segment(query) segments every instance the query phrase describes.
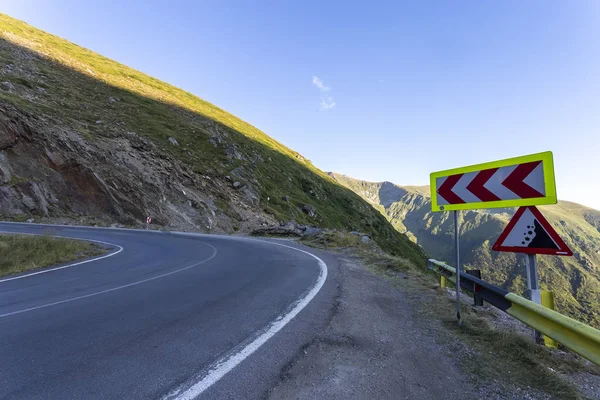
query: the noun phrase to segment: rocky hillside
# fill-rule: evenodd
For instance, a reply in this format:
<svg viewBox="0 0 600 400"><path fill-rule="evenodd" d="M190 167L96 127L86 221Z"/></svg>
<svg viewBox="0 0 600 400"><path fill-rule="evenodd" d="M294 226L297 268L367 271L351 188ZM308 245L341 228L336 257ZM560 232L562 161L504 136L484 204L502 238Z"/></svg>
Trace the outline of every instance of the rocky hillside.
<svg viewBox="0 0 600 400"><path fill-rule="evenodd" d="M559 310L600 329L600 212L571 202L561 201L556 205L539 207L543 214L553 225L574 253L574 257L538 256L541 286L556 291ZM403 187L388 182L374 183L357 180L341 175L331 173L332 177L367 200L385 216L398 231L405 233L424 248L432 257L452 263L454 247L453 240L453 220L450 213L431 213L429 187ZM466 267L482 269L484 279L519 293L524 293L526 286L524 255L493 252L491 248L516 209L466 211L460 212L461 236L461 259Z"/></svg>
<svg viewBox="0 0 600 400"><path fill-rule="evenodd" d="M306 159L240 119L193 95L62 39L0 14L0 219L54 221L106 225L143 226L148 211L158 227L216 232L248 232L257 227L293 220L303 224L363 232L369 235L383 248L421 262L422 253L361 198L338 184Z"/></svg>

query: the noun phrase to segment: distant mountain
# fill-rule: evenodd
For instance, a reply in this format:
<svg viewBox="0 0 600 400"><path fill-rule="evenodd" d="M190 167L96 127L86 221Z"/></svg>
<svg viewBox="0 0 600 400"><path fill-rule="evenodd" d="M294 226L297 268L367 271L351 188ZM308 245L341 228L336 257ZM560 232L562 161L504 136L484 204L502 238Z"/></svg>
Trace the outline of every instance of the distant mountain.
<svg viewBox="0 0 600 400"><path fill-rule="evenodd" d="M538 207L573 251L574 257L538 256L541 287L555 291L560 311L600 329L600 211L567 201L561 201L556 205ZM450 213L431 213L429 186L399 186L389 182L371 183L334 173L329 173L330 176L368 201L385 216L395 228L423 247L426 252L435 258L453 264L453 221ZM466 211L460 212L461 259L466 268L481 268L484 279L518 293L524 293L526 285L524 256L492 251L491 247L512 216L516 209Z"/></svg>

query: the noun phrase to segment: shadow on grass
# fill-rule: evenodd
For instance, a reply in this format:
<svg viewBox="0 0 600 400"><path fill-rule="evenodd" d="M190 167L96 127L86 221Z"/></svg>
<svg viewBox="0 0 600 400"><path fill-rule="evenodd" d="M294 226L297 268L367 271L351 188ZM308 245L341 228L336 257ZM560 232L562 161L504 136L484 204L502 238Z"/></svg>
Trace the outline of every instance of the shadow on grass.
<svg viewBox="0 0 600 400"><path fill-rule="evenodd" d="M298 155L244 122L190 94L77 46L18 22L2 17L0 24L16 33L33 41L44 42L44 51L66 62L62 64L42 53L4 39L0 40L0 60L11 69L0 73L0 80L11 82L15 90L0 90L0 103L10 104L30 116L28 123L35 124L43 118L53 126L69 129L91 142L112 138L127 138L126 132L131 131L154 142L163 153L183 161L196 173L222 179L227 175L233 175L251 185L260 196L259 208L281 220L294 219L302 223L367 233L385 250L395 254L401 254L419 265L424 265L424 256L421 250L393 228L382 215L349 189L342 187ZM190 104L186 107L142 95L144 90ZM312 204L317 210L317 217L311 218L300 210L304 204ZM33 142L31 147L38 157L46 158L44 144ZM71 196L83 196L82 201L94 201L94 193L81 190ZM131 201L127 211L143 219L136 201ZM104 205L98 212L110 214L115 212L109 205ZM212 116L192 111L193 106L205 110ZM179 141L179 146L172 145L167 141L171 137ZM230 126L245 130L245 135ZM102 79L94 78L94 74L101 75ZM78 68L64 65L70 63Z"/></svg>
<svg viewBox="0 0 600 400"><path fill-rule="evenodd" d="M78 240L47 236L7 234L0 234L0 277L32 270L98 255L108 251L94 243Z"/></svg>

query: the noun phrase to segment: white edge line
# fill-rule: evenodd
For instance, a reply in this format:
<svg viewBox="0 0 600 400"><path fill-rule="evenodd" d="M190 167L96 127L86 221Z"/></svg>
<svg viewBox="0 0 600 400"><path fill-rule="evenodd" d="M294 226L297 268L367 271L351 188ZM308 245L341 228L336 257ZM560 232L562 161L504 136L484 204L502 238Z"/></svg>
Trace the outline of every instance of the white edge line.
<svg viewBox="0 0 600 400"><path fill-rule="evenodd" d="M32 276L46 273L92 262L107 258L115 255L120 253L124 248L116 244L111 243L97 240L85 239L71 237L65 236L59 236L51 235L49 236L60 238L71 239L91 242L103 244L118 248L118 250L95 258L89 259L74 263L58 267L47 269L45 269L23 275L2 279L0 279L0 283L24 278ZM42 236L41 234L25 233L18 233L12 232L0 231L0 234L23 235L29 235Z"/></svg>
<svg viewBox="0 0 600 400"><path fill-rule="evenodd" d="M272 321L260 335L238 352L234 354L225 356L214 363L206 374L202 375L200 379L190 387L186 385L187 389L180 387L170 392L164 399L189 400L196 398L218 381L239 364L251 355L277 333L299 313L305 308L321 289L327 278L327 266L325 262L318 257L311 253L291 246L273 242L254 239L256 241L267 243L292 249L309 255L318 261L320 269L319 277L314 285L306 295L292 303L293 307L287 314L282 314Z"/></svg>
<svg viewBox="0 0 600 400"><path fill-rule="evenodd" d="M55 302L16 311L4 314L0 314L0 318L6 317L31 311L44 308L75 301L119 290L130 287L178 273L197 266L213 259L217 254L217 249L213 246L207 243L199 242L212 248L214 253L209 258L191 265L159 275L149 278L127 284L96 292Z"/></svg>
<svg viewBox="0 0 600 400"><path fill-rule="evenodd" d="M320 269L319 277L314 285L306 295L292 303L293 307L287 314L280 315L267 326L259 336L237 353L226 356L216 362L200 380L187 389L179 388L166 395L168 399L185 400L194 399L205 391L252 354L277 333L309 304L320 290L327 279L327 265L322 259L307 251L279 243L240 236L213 235L188 232L167 232L168 233L184 236L209 237L218 237L222 239L244 240L261 242L284 247L307 254L318 261ZM207 243L201 243L213 248L214 252L212 256L198 263L164 274L110 289L60 301L0 315L0 318L74 301L122 289L177 273L191 268L209 261L217 255L217 248ZM83 227L71 225L27 224L27 225L50 226L56 226L68 228L85 228L113 230L140 231L135 229L100 227ZM97 260L98 258L66 266L55 268L59 269ZM118 253L124 249L120 246L120 251L100 257L104 258ZM37 272L32 274L48 272L56 269L52 269ZM148 230L144 232L165 233L166 232ZM33 274L6 279L10 280L32 275ZM22 225L26 224L1 221L1 223L9 223ZM65 236L57 236L61 237L70 238Z"/></svg>

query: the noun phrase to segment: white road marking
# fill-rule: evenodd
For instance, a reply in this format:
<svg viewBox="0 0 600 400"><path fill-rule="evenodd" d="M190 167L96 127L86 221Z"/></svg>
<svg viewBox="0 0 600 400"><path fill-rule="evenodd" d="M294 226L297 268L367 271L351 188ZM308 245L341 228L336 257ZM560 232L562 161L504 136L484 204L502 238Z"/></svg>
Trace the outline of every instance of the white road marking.
<svg viewBox="0 0 600 400"><path fill-rule="evenodd" d="M213 259L217 254L217 249L213 246L207 243L198 242L210 247L213 249L213 254L208 258L200 262L166 273L156 276L113 288L100 291L51 303L46 304L25 309L3 314L0 314L0 318L3 318L31 311L49 307L57 305L71 302L119 290L138 285L147 282L158 279L178 273L200 265Z"/></svg>
<svg viewBox="0 0 600 400"><path fill-rule="evenodd" d="M203 375L191 386L181 387L168 394L166 398L180 400L192 399L200 395L252 354L277 333L308 305L321 289L327 278L327 265L323 260L309 252L279 243L268 241L237 236L216 235L182 232L167 232L175 235L201 237L248 241L261 242L288 248L309 255L318 261L320 269L319 277L314 285L306 295L291 304L292 309L286 314L280 315L267 326L257 338L235 354L226 356L214 363L207 373ZM5 314L0 314L0 318L74 301L122 289L177 273L209 261L217 255L217 249L210 244L199 242L213 248L214 252L212 256L198 263L164 274L129 284L82 296L30 308ZM158 233L166 233L161 231L149 231L124 228L82 227L88 228ZM78 226L64 225L36 224L27 224L42 226L56 226L68 228L83 228Z"/></svg>
<svg viewBox="0 0 600 400"><path fill-rule="evenodd" d="M304 297L297 300L292 304L293 308L288 313L279 316L269 324L265 330L255 339L237 353L223 357L212 365L207 373L199 377L198 381L190 387L180 387L170 392L164 399L183 400L190 400L196 398L218 381L224 376L252 354L284 327L288 323L301 311L305 308L321 289L327 277L327 266L325 262L318 257L306 251L282 244L268 241L255 240L292 249L309 255L318 261L320 269L320 273L316 283Z"/></svg>
<svg viewBox="0 0 600 400"><path fill-rule="evenodd" d="M25 278L36 275L42 274L76 266L96 261L110 257L120 253L123 249L123 247L116 244L111 243L102 241L87 239L76 238L64 236L52 236L62 238L79 240L98 243L112 246L118 248L118 250L105 255L90 259L54 268L46 269L26 274L8 278L0 279L0 283ZM0 233L4 234L27 235L36 235L38 234L24 233L19 233L0 231Z"/></svg>

